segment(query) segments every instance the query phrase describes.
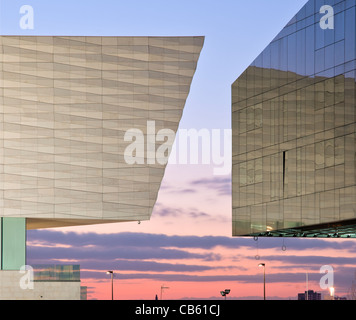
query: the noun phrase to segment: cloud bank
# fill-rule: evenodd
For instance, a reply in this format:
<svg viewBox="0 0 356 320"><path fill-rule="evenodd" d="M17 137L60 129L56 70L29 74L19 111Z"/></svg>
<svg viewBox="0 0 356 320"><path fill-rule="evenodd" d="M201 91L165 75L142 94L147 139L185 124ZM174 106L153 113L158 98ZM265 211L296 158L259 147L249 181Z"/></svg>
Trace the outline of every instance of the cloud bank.
<svg viewBox="0 0 356 320"><path fill-rule="evenodd" d="M65 232L46 230L30 230L28 234L28 263L33 265L42 264L81 264L81 279L107 279L105 271L111 269L119 271L116 275L119 279L131 279L192 282L235 282L248 284L261 283L259 270L250 271L244 264L255 260L256 241L251 238L236 238L220 236L188 236L125 232L108 234ZM276 238L259 238L258 243L258 249L259 253L269 267L267 279L269 283L299 283L304 281L306 272L310 272L310 281L318 281L321 276L318 271L322 265L331 265L335 268L338 285L343 287L345 291L351 286L356 268L356 261L353 256L356 250L356 241L352 240L328 239L286 239L282 241L287 247L287 251L281 252L282 239ZM330 257L330 249L341 254Z"/></svg>

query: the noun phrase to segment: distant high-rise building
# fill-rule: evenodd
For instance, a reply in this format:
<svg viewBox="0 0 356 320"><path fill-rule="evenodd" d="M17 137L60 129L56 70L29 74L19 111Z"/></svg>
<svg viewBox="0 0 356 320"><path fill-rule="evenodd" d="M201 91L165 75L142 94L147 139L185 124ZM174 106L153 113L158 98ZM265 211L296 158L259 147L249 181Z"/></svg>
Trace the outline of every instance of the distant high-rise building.
<svg viewBox="0 0 356 320"><path fill-rule="evenodd" d="M298 300L321 300L321 293L316 292L312 290L308 290L303 293L298 293Z"/></svg>
<svg viewBox="0 0 356 320"><path fill-rule="evenodd" d="M240 76L232 85L232 130L233 134L232 159L232 232L234 236L349 237L356 237L356 20L356 1L310 0Z"/></svg>

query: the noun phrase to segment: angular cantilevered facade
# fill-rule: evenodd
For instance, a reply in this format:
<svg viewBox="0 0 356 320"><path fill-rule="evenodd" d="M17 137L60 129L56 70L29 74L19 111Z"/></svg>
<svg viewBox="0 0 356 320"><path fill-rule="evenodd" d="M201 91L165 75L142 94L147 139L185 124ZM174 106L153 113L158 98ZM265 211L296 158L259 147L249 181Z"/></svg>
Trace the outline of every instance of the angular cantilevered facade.
<svg viewBox="0 0 356 320"><path fill-rule="evenodd" d="M143 162L131 164L125 160L125 150L131 142L125 138L125 132L131 129L140 130L148 139L147 121L154 123L156 131L163 129L177 130L183 111L204 41L204 37L120 37L42 36L0 36L0 178L0 216L6 218L26 218L26 229L131 221L149 220L165 170L165 164L149 160L150 154L145 153Z"/></svg>
<svg viewBox="0 0 356 320"><path fill-rule="evenodd" d="M233 236L283 236L306 237L356 237L356 231L356 41L356 3L352 1L328 0L310 0L232 85L233 168L232 173Z"/></svg>

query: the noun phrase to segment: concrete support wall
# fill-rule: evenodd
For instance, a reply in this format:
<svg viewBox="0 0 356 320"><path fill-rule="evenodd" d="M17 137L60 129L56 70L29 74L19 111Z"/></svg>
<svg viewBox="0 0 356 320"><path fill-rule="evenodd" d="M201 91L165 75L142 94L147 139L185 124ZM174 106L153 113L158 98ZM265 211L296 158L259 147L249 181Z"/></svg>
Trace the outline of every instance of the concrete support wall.
<svg viewBox="0 0 356 320"><path fill-rule="evenodd" d="M20 271L0 271L0 300L80 300L80 281L56 281L30 282L28 275L26 272L21 273Z"/></svg>

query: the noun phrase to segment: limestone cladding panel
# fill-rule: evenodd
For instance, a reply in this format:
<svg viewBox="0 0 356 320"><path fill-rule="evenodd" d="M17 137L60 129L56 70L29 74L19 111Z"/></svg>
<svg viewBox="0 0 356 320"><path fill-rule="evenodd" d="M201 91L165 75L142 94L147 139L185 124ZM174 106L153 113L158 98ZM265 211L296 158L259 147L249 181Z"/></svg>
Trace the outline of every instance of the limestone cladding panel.
<svg viewBox="0 0 356 320"><path fill-rule="evenodd" d="M204 41L204 37L71 37L49 36L0 36L0 126L0 215L6 217L26 217L30 228L144 220L150 219L166 166L158 163L148 164L146 153L144 164L129 164L125 161L124 152L129 144L124 138L125 132L133 128L138 129L146 135L148 121L154 121L156 132L164 128L176 131L179 124Z"/></svg>

